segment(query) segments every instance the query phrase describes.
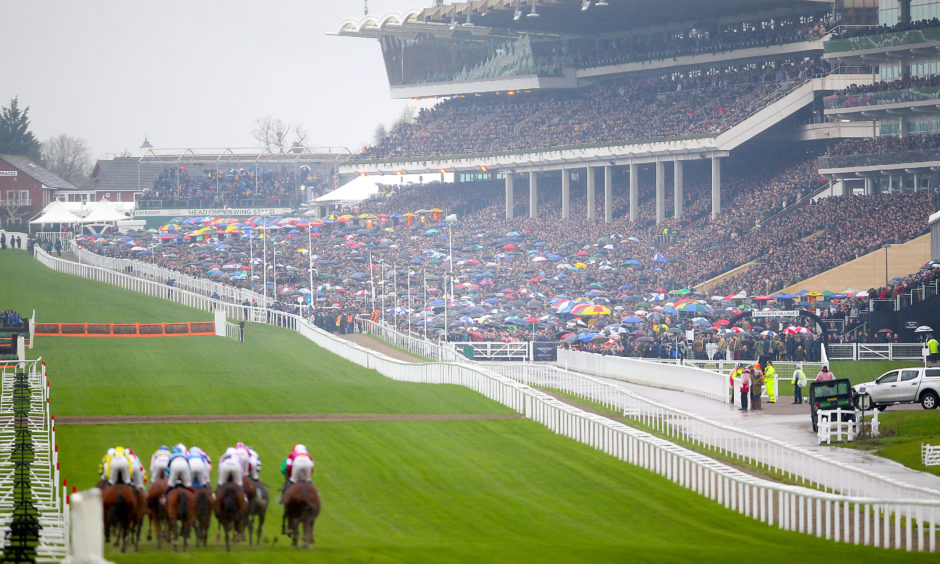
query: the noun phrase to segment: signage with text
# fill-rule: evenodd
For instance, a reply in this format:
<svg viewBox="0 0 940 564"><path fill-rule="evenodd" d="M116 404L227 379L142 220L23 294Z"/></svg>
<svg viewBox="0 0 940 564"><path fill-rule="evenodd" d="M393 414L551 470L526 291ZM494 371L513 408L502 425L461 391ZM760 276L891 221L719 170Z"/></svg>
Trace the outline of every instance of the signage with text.
<svg viewBox="0 0 940 564"><path fill-rule="evenodd" d="M291 208L208 208L204 209L174 209L144 210L138 209L134 211L134 215L139 217L180 216L196 217L205 216L219 217L242 216L281 215L285 215L291 212Z"/></svg>
<svg viewBox="0 0 940 564"><path fill-rule="evenodd" d="M0 177L17 177L18 175L18 171L10 171L0 170Z"/></svg>
<svg viewBox="0 0 940 564"><path fill-rule="evenodd" d="M557 353L558 341L536 341L532 343L532 360L536 362L553 362L557 361Z"/></svg>
<svg viewBox="0 0 940 564"><path fill-rule="evenodd" d="M777 311L754 311L750 312L750 317L797 317L801 314L799 310L779 310Z"/></svg>

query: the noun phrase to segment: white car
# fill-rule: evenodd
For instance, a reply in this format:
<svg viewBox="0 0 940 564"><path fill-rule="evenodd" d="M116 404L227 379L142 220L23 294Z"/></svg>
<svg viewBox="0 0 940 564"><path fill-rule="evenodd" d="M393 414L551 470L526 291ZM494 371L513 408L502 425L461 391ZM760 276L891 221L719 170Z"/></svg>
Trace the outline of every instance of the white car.
<svg viewBox="0 0 940 564"><path fill-rule="evenodd" d="M882 410L889 405L904 403L920 403L924 409L933 409L937 407L940 396L940 368L913 367L893 370L884 374L874 381L856 385L854 388L860 397L866 395L870 397L872 407Z"/></svg>

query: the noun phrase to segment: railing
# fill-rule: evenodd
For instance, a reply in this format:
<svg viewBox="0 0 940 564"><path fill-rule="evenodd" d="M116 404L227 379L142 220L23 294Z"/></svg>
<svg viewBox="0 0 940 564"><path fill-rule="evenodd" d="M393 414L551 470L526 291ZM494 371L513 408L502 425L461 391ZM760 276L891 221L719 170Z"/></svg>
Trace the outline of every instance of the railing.
<svg viewBox="0 0 940 564"><path fill-rule="evenodd" d="M720 373L689 366L672 365L641 359L596 354L592 353L560 349L558 353L558 364L572 370L653 387L680 391L720 401L728 401L727 377Z"/></svg>
<svg viewBox="0 0 940 564"><path fill-rule="evenodd" d="M924 357L922 343L830 343L827 349L829 360L878 360L923 361Z"/></svg>
<svg viewBox="0 0 940 564"><path fill-rule="evenodd" d="M33 204L31 198L24 199L0 199L0 207L9 208L25 207L29 207Z"/></svg>
<svg viewBox="0 0 940 564"><path fill-rule="evenodd" d="M453 362L461 362L466 360L462 355L452 348L427 340L404 334L386 325L366 319L362 319L362 331L388 343L393 346L401 348L418 356L436 361Z"/></svg>
<svg viewBox="0 0 940 564"><path fill-rule="evenodd" d="M872 166L877 166L907 163L923 163L937 161L940 157L936 148L932 150L902 151L867 154L833 155L817 157L818 169L825 169Z"/></svg>
<svg viewBox="0 0 940 564"><path fill-rule="evenodd" d="M799 447L738 427L723 424L649 399L596 378L544 364L510 363L491 363L486 366L493 371L531 386L562 391L582 399L590 400L617 411L655 433L695 446L707 447L735 462L775 471L785 478L815 488L825 488L850 496L872 495L887 500L926 497L940 500L940 491L906 485L869 471L837 462Z"/></svg>
<svg viewBox="0 0 940 564"><path fill-rule="evenodd" d="M507 360L524 361L530 358L530 350L531 346L530 342L484 342L449 342L459 354L464 354L466 347L470 347L472 351L473 360L490 360L503 361Z"/></svg>
<svg viewBox="0 0 940 564"><path fill-rule="evenodd" d="M742 514L785 530L798 531L837 541L913 550L936 550L936 525L940 519L940 501L846 497L773 482L750 475L667 441L599 415L586 412L513 380L465 362L409 363L395 360L320 330L296 315L267 310L267 322L295 330L327 351L396 380L412 382L455 384L467 387L544 425L554 432L591 446L619 459L657 473L676 483ZM62 261L37 252L37 257L53 268L96 279L102 270L84 265L74 270L62 265ZM113 276L109 271L102 281L131 289L140 287L127 275ZM192 299L178 291L174 293L161 292L155 295L179 302ZM644 363L679 372L701 370ZM723 393L716 385L714 391L702 389L703 393Z"/></svg>
<svg viewBox="0 0 940 564"><path fill-rule="evenodd" d="M940 466L940 445L930 445L922 443L921 448L922 462L924 466Z"/></svg>
<svg viewBox="0 0 940 564"><path fill-rule="evenodd" d="M928 87L918 88L913 88L882 90L878 91L831 95L824 98L825 109L842 109L876 105L924 101L934 101L940 98L940 87Z"/></svg>
<svg viewBox="0 0 940 564"><path fill-rule="evenodd" d="M50 392L44 364L41 359L28 361L0 368L0 443L3 447L0 451L0 546L7 557L13 560L18 549L14 546L3 546L4 542L9 542L8 532L18 506L28 502L35 510L35 519L40 528L35 546L35 562L58 562L67 555L69 544L69 511L64 487L59 487L58 453L54 420L50 414ZM27 436L31 445L17 449L16 443ZM25 447L31 455L27 460L20 456Z"/></svg>

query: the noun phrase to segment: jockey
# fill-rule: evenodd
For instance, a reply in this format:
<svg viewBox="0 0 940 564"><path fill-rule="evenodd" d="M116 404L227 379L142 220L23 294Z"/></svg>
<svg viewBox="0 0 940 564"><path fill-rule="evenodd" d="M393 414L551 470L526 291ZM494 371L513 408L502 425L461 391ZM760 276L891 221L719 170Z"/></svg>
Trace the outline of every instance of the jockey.
<svg viewBox="0 0 940 564"><path fill-rule="evenodd" d="M241 460L235 448L229 447L219 460L219 466L218 485L220 486L229 481L234 481L238 486L243 487L243 477Z"/></svg>
<svg viewBox="0 0 940 564"><path fill-rule="evenodd" d="M187 457L187 452L184 445L179 444L173 447L166 472L168 480L168 490L176 486L180 480L183 486L191 489L192 485L192 477L190 468Z"/></svg>
<svg viewBox="0 0 940 564"><path fill-rule="evenodd" d="M211 461L209 456L196 445L189 450L188 462L192 475L194 486L206 486L210 483Z"/></svg>
<svg viewBox="0 0 940 564"><path fill-rule="evenodd" d="M259 480L259 477L261 466L260 456L249 445L247 448L249 452L250 456L250 477L257 481Z"/></svg>
<svg viewBox="0 0 940 564"><path fill-rule="evenodd" d="M238 459L242 468L242 475L245 476L250 474L251 466L251 453L249 448L243 442L239 442L233 447L238 456Z"/></svg>
<svg viewBox="0 0 940 564"><path fill-rule="evenodd" d="M150 460L150 474L156 479L159 477L165 476L169 463L171 452L168 446L162 445L154 452Z"/></svg>
<svg viewBox="0 0 940 564"><path fill-rule="evenodd" d="M282 491L280 503L283 503L283 497L290 485L296 481L310 481L314 467L313 461L305 445L298 443L293 446L291 451L282 463L281 471L285 478L285 482Z"/></svg>
<svg viewBox="0 0 940 564"><path fill-rule="evenodd" d="M142 462L132 449L127 449L127 451L132 463L131 470L131 480L136 487L144 491L147 478L147 474Z"/></svg>
<svg viewBox="0 0 940 564"><path fill-rule="evenodd" d="M131 456L124 447L118 446L113 449L113 453L105 466L108 482L113 484L122 482L126 484L131 484L133 461Z"/></svg>
<svg viewBox="0 0 940 564"><path fill-rule="evenodd" d="M102 480L108 480L108 464L115 454L115 448L109 448L99 463L99 475Z"/></svg>

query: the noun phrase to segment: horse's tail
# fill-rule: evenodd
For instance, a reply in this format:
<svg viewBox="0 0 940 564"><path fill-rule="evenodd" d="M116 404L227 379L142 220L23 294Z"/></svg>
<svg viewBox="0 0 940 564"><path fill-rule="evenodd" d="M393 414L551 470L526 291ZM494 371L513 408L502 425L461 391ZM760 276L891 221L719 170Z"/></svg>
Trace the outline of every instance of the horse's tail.
<svg viewBox="0 0 940 564"><path fill-rule="evenodd" d="M178 503L177 512L179 517L184 521L188 521L191 517L191 513L189 505L189 497L185 495L183 491L180 491L178 495Z"/></svg>
<svg viewBox="0 0 940 564"><path fill-rule="evenodd" d="M211 513L209 505L209 498L208 494L203 490L205 489L200 489L200 491L197 495L197 515L206 515Z"/></svg>
<svg viewBox="0 0 940 564"><path fill-rule="evenodd" d="M239 514L237 498L238 493L234 487L227 487L222 500L222 514L228 516L229 518L233 518Z"/></svg>

